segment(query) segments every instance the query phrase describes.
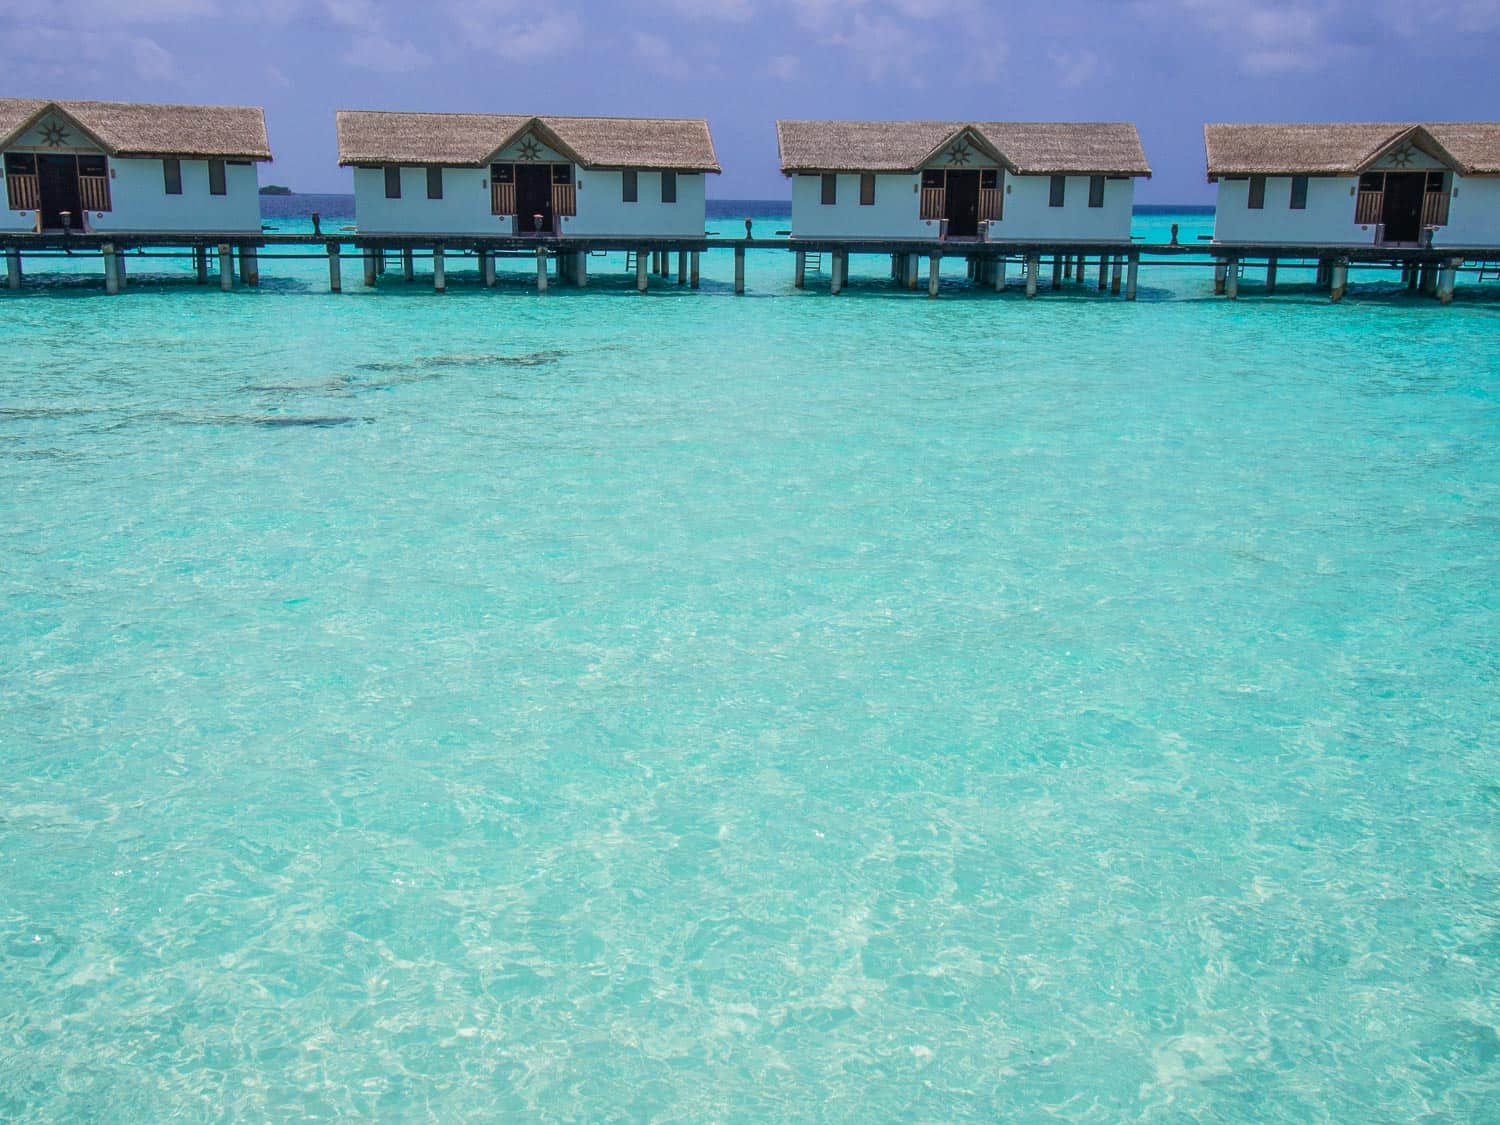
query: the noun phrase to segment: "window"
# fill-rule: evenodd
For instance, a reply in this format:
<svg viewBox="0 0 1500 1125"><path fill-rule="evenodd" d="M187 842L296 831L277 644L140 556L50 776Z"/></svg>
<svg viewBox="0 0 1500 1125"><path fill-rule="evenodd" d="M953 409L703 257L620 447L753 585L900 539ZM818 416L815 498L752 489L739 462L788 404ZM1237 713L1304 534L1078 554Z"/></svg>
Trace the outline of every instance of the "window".
<svg viewBox="0 0 1500 1125"><path fill-rule="evenodd" d="M1444 190L1444 172L1427 172L1425 188L1427 192L1440 192Z"/></svg>
<svg viewBox="0 0 1500 1125"><path fill-rule="evenodd" d="M572 183L572 166L568 164L553 164L551 171L551 182L555 185L567 185Z"/></svg>
<svg viewBox="0 0 1500 1125"><path fill-rule="evenodd" d="M1306 209L1309 178L1304 175L1291 177L1290 198L1289 209L1300 210Z"/></svg>
<svg viewBox="0 0 1500 1125"><path fill-rule="evenodd" d="M386 165L384 168L385 194L386 199L401 199L401 171L399 165Z"/></svg>
<svg viewBox="0 0 1500 1125"><path fill-rule="evenodd" d="M443 199L443 169L439 166L428 166L426 169L427 199L438 200Z"/></svg>
<svg viewBox="0 0 1500 1125"><path fill-rule="evenodd" d="M1050 179L1049 207L1056 208L1065 207L1066 177L1061 175L1052 175Z"/></svg>
<svg viewBox="0 0 1500 1125"><path fill-rule="evenodd" d="M661 175L661 202L665 204L675 204L677 200L677 182L676 173L671 171L664 171Z"/></svg>
<svg viewBox="0 0 1500 1125"><path fill-rule="evenodd" d="M859 203L863 206L872 206L875 201L876 176L872 173L865 173L860 175L860 186Z"/></svg>
<svg viewBox="0 0 1500 1125"><path fill-rule="evenodd" d="M636 170L623 170L622 175L622 201L626 203L634 203L638 201L638 174Z"/></svg>
<svg viewBox="0 0 1500 1125"><path fill-rule="evenodd" d="M1248 195L1248 209L1264 209L1266 179L1265 175L1252 175L1249 180Z"/></svg>
<svg viewBox="0 0 1500 1125"><path fill-rule="evenodd" d="M222 196L226 194L227 189L226 185L225 164L224 160L210 160L208 164L209 186L210 194Z"/></svg>
<svg viewBox="0 0 1500 1125"><path fill-rule="evenodd" d="M164 158L162 162L163 167L164 185L165 194L172 195L182 195L181 163L179 158Z"/></svg>
<svg viewBox="0 0 1500 1125"><path fill-rule="evenodd" d="M492 183L505 184L514 183L514 164L508 163L504 164L491 164L490 175Z"/></svg>
<svg viewBox="0 0 1500 1125"><path fill-rule="evenodd" d="M1090 175L1088 207L1093 208L1102 208L1104 204L1105 184L1105 177L1101 175Z"/></svg>
<svg viewBox="0 0 1500 1125"><path fill-rule="evenodd" d="M1382 192L1384 188L1384 173L1365 173L1361 174L1357 189L1361 192Z"/></svg>
<svg viewBox="0 0 1500 1125"><path fill-rule="evenodd" d="M821 176L821 204L826 205L837 205L837 175L832 173L826 173Z"/></svg>

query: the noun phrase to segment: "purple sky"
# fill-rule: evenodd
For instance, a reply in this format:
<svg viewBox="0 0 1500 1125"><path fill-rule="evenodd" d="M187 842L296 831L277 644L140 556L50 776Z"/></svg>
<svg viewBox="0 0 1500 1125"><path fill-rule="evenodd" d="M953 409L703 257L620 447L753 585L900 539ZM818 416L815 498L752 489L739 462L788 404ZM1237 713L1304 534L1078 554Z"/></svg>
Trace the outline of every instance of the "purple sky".
<svg viewBox="0 0 1500 1125"><path fill-rule="evenodd" d="M266 108L276 162L261 178L303 191L348 191L348 173L335 167L334 108L369 108L707 116L726 174L709 185L715 197L786 197L789 189L777 170L773 121L778 117L1135 120L1157 176L1137 196L1142 202L1207 202L1200 126L1206 120L1443 120L1500 118L1500 0L1309 0L1053 0L1045 3L968 0L447 0L399 3L357 0L85 0L35 5L0 1L0 38L10 46L0 82L2 95L261 104Z"/></svg>

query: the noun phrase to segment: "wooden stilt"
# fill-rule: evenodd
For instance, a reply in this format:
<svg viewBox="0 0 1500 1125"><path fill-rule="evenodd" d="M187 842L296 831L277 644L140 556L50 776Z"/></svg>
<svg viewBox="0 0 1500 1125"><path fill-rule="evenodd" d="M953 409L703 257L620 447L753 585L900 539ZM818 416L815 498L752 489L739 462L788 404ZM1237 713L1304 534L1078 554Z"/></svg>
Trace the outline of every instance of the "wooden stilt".
<svg viewBox="0 0 1500 1125"><path fill-rule="evenodd" d="M574 285L579 288L585 288L588 283L588 252L580 251L575 254L574 269Z"/></svg>
<svg viewBox="0 0 1500 1125"><path fill-rule="evenodd" d="M1059 289L1061 284L1061 255L1054 254L1052 257L1051 274L1051 288L1055 290Z"/></svg>
<svg viewBox="0 0 1500 1125"><path fill-rule="evenodd" d="M1428 296L1437 296L1438 280L1438 268L1436 263L1422 263L1420 285L1421 291Z"/></svg>
<svg viewBox="0 0 1500 1125"><path fill-rule="evenodd" d="M1226 294L1227 268L1225 259L1216 259L1214 269L1214 295L1222 295ZM1103 288L1102 279L1101 280L1101 288Z"/></svg>
<svg viewBox="0 0 1500 1125"><path fill-rule="evenodd" d="M257 249L252 246L242 245L239 249L239 261L240 279L243 284L252 287L258 286L259 278Z"/></svg>
<svg viewBox="0 0 1500 1125"><path fill-rule="evenodd" d="M920 274L920 257L915 253L905 255L906 263L905 288L914 292L919 286Z"/></svg>
<svg viewBox="0 0 1500 1125"><path fill-rule="evenodd" d="M648 279L649 251L643 249L636 252L636 283L637 291L643 293L648 290Z"/></svg>
<svg viewBox="0 0 1500 1125"><path fill-rule="evenodd" d="M746 251L744 246L740 245L735 247L734 254L734 290L736 294L743 294L745 290L745 279Z"/></svg>
<svg viewBox="0 0 1500 1125"><path fill-rule="evenodd" d="M403 279L407 282L413 282L415 278L414 252L411 247L401 249L401 255L403 275Z"/></svg>
<svg viewBox="0 0 1500 1125"><path fill-rule="evenodd" d="M338 243L328 243L327 249L329 272L329 287L331 293L341 293L341 266L340 247ZM206 263L206 249L204 258Z"/></svg>
<svg viewBox="0 0 1500 1125"><path fill-rule="evenodd" d="M1230 300L1237 299L1239 282L1240 263L1237 257L1230 257L1225 262L1225 294Z"/></svg>
<svg viewBox="0 0 1500 1125"><path fill-rule="evenodd" d="M1118 296L1121 291L1121 287L1123 260L1123 255L1116 254L1112 256L1110 291L1112 295Z"/></svg>
<svg viewBox="0 0 1500 1125"><path fill-rule="evenodd" d="M1105 291L1108 281L1108 275L1109 257L1106 255L1100 255L1097 283L1097 290L1101 292Z"/></svg>
<svg viewBox="0 0 1500 1125"><path fill-rule="evenodd" d="M1344 259L1338 259L1331 265L1330 300L1335 303L1342 301L1347 288L1348 262Z"/></svg>
<svg viewBox="0 0 1500 1125"><path fill-rule="evenodd" d="M688 280L688 274L687 251L679 249L677 252L677 283L680 287L686 285Z"/></svg>
<svg viewBox="0 0 1500 1125"><path fill-rule="evenodd" d="M363 253L364 275L364 283L366 287L375 287L377 276L377 250L367 247Z"/></svg>
<svg viewBox="0 0 1500 1125"><path fill-rule="evenodd" d="M1460 259L1450 259L1442 264L1438 274L1437 289L1436 295L1439 302L1445 305L1450 304L1453 300L1456 284L1457 269L1462 264Z"/></svg>
<svg viewBox="0 0 1500 1125"><path fill-rule="evenodd" d="M801 289L805 288L806 259L806 251L799 250L794 252L794 288Z"/></svg>
<svg viewBox="0 0 1500 1125"><path fill-rule="evenodd" d="M1070 282L1073 280L1073 267L1074 259L1072 255L1065 255L1063 264L1064 272L1064 280Z"/></svg>
<svg viewBox="0 0 1500 1125"><path fill-rule="evenodd" d="M104 269L106 294L115 295L119 292L119 284L115 248L113 244L107 243L101 247Z"/></svg>
<svg viewBox="0 0 1500 1125"><path fill-rule="evenodd" d="M929 254L928 269L928 294L930 298L936 298L939 292L942 255L938 253Z"/></svg>
<svg viewBox="0 0 1500 1125"><path fill-rule="evenodd" d="M121 289L126 288L128 281L126 257L122 250L116 249L116 265L117 279Z"/></svg>
<svg viewBox="0 0 1500 1125"><path fill-rule="evenodd" d="M1004 290L1006 283L1007 259L1002 256L994 261L992 269L992 283L995 291L1000 292Z"/></svg>
<svg viewBox="0 0 1500 1125"><path fill-rule="evenodd" d="M1133 252L1129 256L1127 268L1126 285L1126 301L1136 301L1139 266L1139 252Z"/></svg>
<svg viewBox="0 0 1500 1125"><path fill-rule="evenodd" d="M1408 293L1416 293L1419 279L1419 272L1415 264L1407 263L1403 268L1402 280Z"/></svg>
<svg viewBox="0 0 1500 1125"><path fill-rule="evenodd" d="M1032 253L1026 258L1026 295L1028 299L1034 299L1037 293L1038 283L1038 276L1040 269L1040 254Z"/></svg>
<svg viewBox="0 0 1500 1125"><path fill-rule="evenodd" d="M1278 260L1273 256L1268 259L1266 270L1266 290L1267 294L1274 294L1277 284Z"/></svg>
<svg viewBox="0 0 1500 1125"><path fill-rule="evenodd" d="M841 256L843 252L839 250L833 250L830 256L830 291L834 296L842 292L844 277L841 268Z"/></svg>
<svg viewBox="0 0 1500 1125"><path fill-rule="evenodd" d="M6 251L7 271L7 285L10 290L17 290L21 288L22 280L22 266L21 251L17 248L11 248Z"/></svg>
<svg viewBox="0 0 1500 1125"><path fill-rule="evenodd" d="M700 285L700 252L695 250L690 253L690 288L694 289L698 289Z"/></svg>
<svg viewBox="0 0 1500 1125"><path fill-rule="evenodd" d="M230 246L226 244L220 244L218 248L221 290L227 292L233 290L234 280L234 267L232 251Z"/></svg>
<svg viewBox="0 0 1500 1125"><path fill-rule="evenodd" d="M549 285L547 249L543 246L537 246L536 251L536 278L537 292L542 293L548 292Z"/></svg>
<svg viewBox="0 0 1500 1125"><path fill-rule="evenodd" d="M446 293L445 259L443 246L439 245L434 247L432 252L433 274L433 284L435 293Z"/></svg>

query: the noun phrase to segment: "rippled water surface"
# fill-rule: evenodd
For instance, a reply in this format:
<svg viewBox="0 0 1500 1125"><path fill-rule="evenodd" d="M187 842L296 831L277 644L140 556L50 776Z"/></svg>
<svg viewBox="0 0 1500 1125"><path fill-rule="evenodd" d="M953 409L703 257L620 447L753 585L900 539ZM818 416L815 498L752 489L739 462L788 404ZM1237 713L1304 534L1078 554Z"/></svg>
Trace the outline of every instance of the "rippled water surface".
<svg viewBox="0 0 1500 1125"><path fill-rule="evenodd" d="M1336 308L1288 273L1276 299L1213 300L1203 271L1149 269L1135 305L1075 288L1031 302L969 291L954 263L940 301L891 290L874 258L843 297L793 292L785 255L753 254L747 297L731 295L729 255L706 259L704 289L635 295L619 261L597 261L590 289L532 293L523 262L491 293L458 261L445 297L395 276L330 297L322 262L265 263L259 292L198 290L180 262L131 261L128 292L106 299L89 264L0 302L0 1117L57 1119L538 1116L598 1120L1142 1119L1478 1120L1500 1105L1500 704L1495 637L1500 630L1500 302L1463 291L1451 309L1366 284Z"/></svg>

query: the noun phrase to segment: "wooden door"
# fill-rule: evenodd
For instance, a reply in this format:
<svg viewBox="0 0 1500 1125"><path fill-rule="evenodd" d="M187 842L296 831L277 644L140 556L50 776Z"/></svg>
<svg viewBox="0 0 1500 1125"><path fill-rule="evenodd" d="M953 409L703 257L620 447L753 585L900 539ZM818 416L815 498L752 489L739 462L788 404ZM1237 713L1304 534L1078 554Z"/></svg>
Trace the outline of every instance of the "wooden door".
<svg viewBox="0 0 1500 1125"><path fill-rule="evenodd" d="M949 170L947 174L946 195L946 206L949 237L974 237L978 231L979 191L980 175L978 170L964 171Z"/></svg>
<svg viewBox="0 0 1500 1125"><path fill-rule="evenodd" d="M70 155L43 154L38 156L38 177L43 229L57 229L62 227L61 213L65 211L71 214L72 230L81 231L84 227L78 178L77 157Z"/></svg>

